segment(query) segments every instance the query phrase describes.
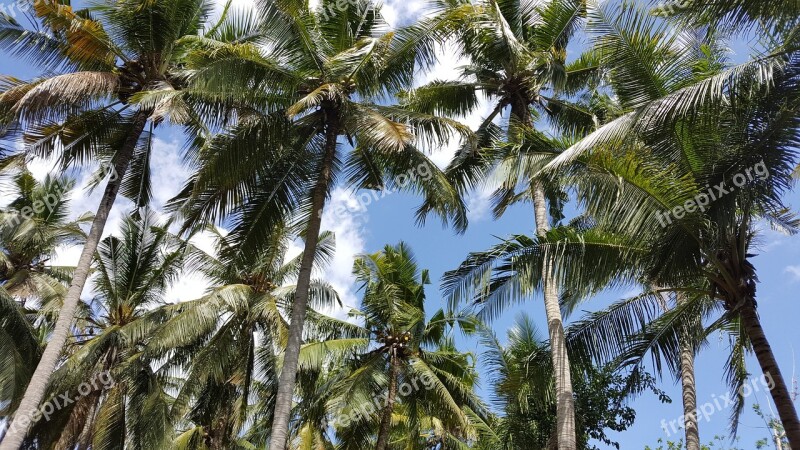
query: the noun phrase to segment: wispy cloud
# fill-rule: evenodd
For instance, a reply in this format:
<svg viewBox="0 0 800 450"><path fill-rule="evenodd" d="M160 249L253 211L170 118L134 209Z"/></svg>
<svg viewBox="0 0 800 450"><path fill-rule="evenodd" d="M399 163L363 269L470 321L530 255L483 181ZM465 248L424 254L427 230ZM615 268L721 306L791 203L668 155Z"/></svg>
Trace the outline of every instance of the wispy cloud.
<svg viewBox="0 0 800 450"><path fill-rule="evenodd" d="M789 274L792 281L800 281L800 265L789 265L784 269L784 273L788 273Z"/></svg>
<svg viewBox="0 0 800 450"><path fill-rule="evenodd" d="M330 201L323 215L322 222L322 229L332 231L336 238L336 253L330 265L323 270L322 278L328 282L336 289L340 296L344 307L336 310L327 312L339 318L344 318L349 310L358 305L358 299L355 292L354 278L352 274L353 262L356 256L366 252L365 227L368 218L365 211L361 211L346 207L354 200L350 191L342 188L337 188L332 192Z"/></svg>
<svg viewBox="0 0 800 450"><path fill-rule="evenodd" d="M468 217L471 222L483 220L491 218L490 214L492 193L495 191L487 185L483 185L468 194L467 199Z"/></svg>

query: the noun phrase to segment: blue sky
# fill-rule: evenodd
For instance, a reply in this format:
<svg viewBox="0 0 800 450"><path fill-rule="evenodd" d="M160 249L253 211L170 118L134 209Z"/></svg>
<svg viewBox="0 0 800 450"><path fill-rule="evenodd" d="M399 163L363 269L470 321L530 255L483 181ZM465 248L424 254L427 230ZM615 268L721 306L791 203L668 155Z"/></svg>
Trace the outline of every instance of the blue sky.
<svg viewBox="0 0 800 450"><path fill-rule="evenodd" d="M426 227L415 227L413 215L418 200L399 194L381 200L369 206L364 223L365 246L370 251L376 251L385 244L404 241L410 244L422 266L429 269L433 280L439 279L444 272L456 267L470 251L486 249L498 242L498 238L512 234L531 233L534 226L532 209L524 206L513 208L498 222L484 216L472 219L469 230L459 237L432 220ZM800 306L792 294L800 288L800 276L797 272L800 264L800 238L784 236L767 230L762 236L755 262L761 282L758 288L759 309L764 326L785 377L792 378L800 344L800 328L796 325ZM636 422L631 429L615 436L624 449L641 449L667 435L660 429L662 418L668 422L682 415L679 384L668 375L659 385L673 400L673 404L661 404L653 394L646 394L631 403L637 412ZM727 338L715 335L698 357L696 363L698 403L712 402L726 393L722 370L728 349ZM754 448L753 443L767 435L763 422L751 412L750 404L757 402L767 409L767 400L763 390L748 398L748 406L739 428L742 448ZM523 311L533 317L542 331L547 329L541 297L536 296L517 307L511 308L492 324L496 333L504 340L505 331L513 322L516 315ZM700 422L701 437L707 442L717 435L725 435L730 409L722 409L711 415L710 422ZM585 311L597 310L630 293L623 290L611 292L586 300L581 309ZM428 313L445 306L435 281L428 289ZM462 349L479 353L483 350L470 340L462 340ZM755 358L748 358L748 368L756 377L760 373ZM492 380L483 376L481 382L483 392L491 388ZM800 194L795 192L788 198L792 205L800 205ZM576 311L571 318L579 318L583 311Z"/></svg>
<svg viewBox="0 0 800 450"><path fill-rule="evenodd" d="M445 271L456 267L470 251L485 250L510 234L530 234L534 227L531 206L512 207L501 220L492 220L485 193L478 192L470 199L471 225L465 234L459 236L441 226L435 217L424 227L415 226L414 212L419 200L404 194L393 194L372 202L366 208L340 216L332 214L337 205L354 205L355 198L344 190L336 189L322 227L337 232L338 254L332 265L325 274L342 294L346 304L355 305L357 298L350 274L354 255L364 252L374 252L386 245L404 241L412 247L421 266L429 269L434 283L427 291L429 313L445 306L439 293L439 279ZM767 334L787 382L797 390L796 368L800 347L799 304L796 299L800 284L800 237L788 237L766 229L759 240L759 256L753 258L761 281L758 290L759 311ZM654 395L644 395L632 403L637 412L636 424L629 430L615 436L624 449L641 449L667 436L661 428L661 420L670 421L680 416L681 410L678 382L666 377L660 385L673 400L673 404L661 404ZM162 128L157 134L153 164L156 207L176 193L187 173L180 160L181 137L174 129ZM727 338L714 335L697 359L698 404L712 401L726 394L722 369L728 349ZM754 448L753 442L768 435L763 422L752 413L749 405L757 401L767 410L768 399L763 390L748 398L748 404L739 429L742 448ZM546 331L542 298L534 297L509 310L492 324L496 332L504 341L505 332L519 312L525 311ZM422 0L402 1L387 1L386 12L392 22L402 23L419 14L424 4ZM169 301L179 301L197 297L204 287L203 281L187 275L168 293ZM709 441L717 434L725 435L730 410L715 411L708 422L699 423L702 441ZM0 73L26 78L36 74L36 68L0 53ZM435 78L452 78L457 61L444 49L440 66L432 73L421 78L420 83ZM585 311L596 310L630 293L616 290L587 300L581 308ZM98 191L91 195L79 189L73 196L73 208L76 213L96 208ZM119 201L111 218L107 233L113 232L120 217L130 209L130 203ZM59 258L64 263L77 261L78 249L65 248ZM483 350L470 340L460 339L462 349L479 353ZM453 149L444 149L434 156L437 163L444 164ZM484 108L464 120L473 127L486 112ZM52 166L46 162L37 162L34 168L37 175L43 175ZM734 46L736 60L747 56L746 46L739 44ZM787 202L796 208L800 203L800 194L795 191L788 196ZM484 376L481 381L481 391L487 394L493 381ZM751 374L760 373L755 359L748 359ZM577 311L571 318L578 318L583 312Z"/></svg>

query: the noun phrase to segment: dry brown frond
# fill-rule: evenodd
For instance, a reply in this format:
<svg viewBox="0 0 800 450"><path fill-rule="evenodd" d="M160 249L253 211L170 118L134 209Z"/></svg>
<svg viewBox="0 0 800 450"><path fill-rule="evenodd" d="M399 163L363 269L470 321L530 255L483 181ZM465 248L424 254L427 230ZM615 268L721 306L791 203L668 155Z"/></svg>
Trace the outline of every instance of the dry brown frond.
<svg viewBox="0 0 800 450"><path fill-rule="evenodd" d="M32 88L36 86L37 82L28 83L10 76L1 76L0 79L0 103L3 109L12 107L18 103Z"/></svg>
<svg viewBox="0 0 800 450"><path fill-rule="evenodd" d="M15 107L16 112L23 113L57 106L74 104L100 98L113 96L119 85L119 76L109 72L76 72L57 76L44 80L26 93L20 100Z"/></svg>
<svg viewBox="0 0 800 450"><path fill-rule="evenodd" d="M110 40L101 23L90 19L80 17L73 11L71 6L52 0L39 0L34 3L34 8L37 16L43 19L46 24L55 32L64 32L68 43L64 51L71 60L86 63L102 63L104 67L112 67L117 56L115 50L110 44Z"/></svg>

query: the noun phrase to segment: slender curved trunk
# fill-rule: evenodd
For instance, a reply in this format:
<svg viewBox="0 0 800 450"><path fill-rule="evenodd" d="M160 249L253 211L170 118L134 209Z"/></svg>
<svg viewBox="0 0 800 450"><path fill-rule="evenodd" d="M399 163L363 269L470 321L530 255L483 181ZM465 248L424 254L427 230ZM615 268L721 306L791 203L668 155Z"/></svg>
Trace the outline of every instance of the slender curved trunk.
<svg viewBox="0 0 800 450"><path fill-rule="evenodd" d="M686 450L700 450L699 428L697 419L696 392L693 352L685 349L682 342L680 358L682 391L684 425L686 445Z"/></svg>
<svg viewBox="0 0 800 450"><path fill-rule="evenodd" d="M700 450L699 428L697 418L696 386L694 364L694 349L686 336L681 336L680 349L680 362L682 394L686 450ZM683 301L684 297L679 293L677 297L679 305Z"/></svg>
<svg viewBox="0 0 800 450"><path fill-rule="evenodd" d="M303 256L301 262L292 309L288 340L279 381L270 439L270 450L286 450L289 423L300 349L302 342L302 332L306 316L310 281L321 225L322 216L331 180L338 135L338 118L333 114L327 118L325 153L320 173L312 192L312 211L306 232Z"/></svg>
<svg viewBox="0 0 800 450"><path fill-rule="evenodd" d="M551 346L556 391L557 441L559 450L576 450L577 446L576 438L575 407L571 378L569 357L567 351L565 335L559 301L559 289L553 275L553 268L550 259L546 258L543 274L542 285L548 329ZM550 228L546 199L543 187L538 183L534 183L531 187L533 198L537 235L544 235ZM513 105L511 113L523 124L528 127L533 128L529 107L527 103L520 102ZM518 136L509 136L513 139L520 140Z"/></svg>
<svg viewBox="0 0 800 450"><path fill-rule="evenodd" d="M686 333L679 334L680 356L680 362L682 397L683 409L683 417L686 445L686 450L700 450L699 431L697 419L696 396L696 388L694 366L694 351L692 345L687 340ZM663 312L668 312L670 308L664 293L658 295ZM678 293L676 297L679 305L686 299L682 294ZM651 289L658 290L662 288L659 286L652 286Z"/></svg>
<svg viewBox="0 0 800 450"><path fill-rule="evenodd" d="M397 393L397 380L399 372L398 362L396 357L392 355L391 359L389 373L389 384L386 403L383 409L377 442L376 446L376 450L386 450L388 447L389 437L391 429L392 414Z"/></svg>
<svg viewBox="0 0 800 450"><path fill-rule="evenodd" d="M549 260L546 259L542 282L544 297L555 379L558 447L559 450L574 450L578 447L576 441L575 404L571 380L570 365L567 349L562 317L560 309L558 287L553 277L553 268ZM549 224L546 209L545 195L541 186L537 184L534 187L534 205L536 213L537 235L543 234L549 230Z"/></svg>
<svg viewBox="0 0 800 450"><path fill-rule="evenodd" d="M105 189L80 257L52 334L33 375L6 435L0 445L0 450L18 450L32 424L42 417L37 409L44 396L51 376L55 368L68 337L81 294L88 276L92 259L102 235L109 214L115 201L123 178L126 172L138 141L144 130L149 114L141 110L134 116L130 133L117 154L113 172Z"/></svg>
<svg viewBox="0 0 800 450"><path fill-rule="evenodd" d="M753 298L746 300L741 310L742 321L766 381L772 384L770 392L790 445L791 449L800 449L800 422L789 391L760 322Z"/></svg>

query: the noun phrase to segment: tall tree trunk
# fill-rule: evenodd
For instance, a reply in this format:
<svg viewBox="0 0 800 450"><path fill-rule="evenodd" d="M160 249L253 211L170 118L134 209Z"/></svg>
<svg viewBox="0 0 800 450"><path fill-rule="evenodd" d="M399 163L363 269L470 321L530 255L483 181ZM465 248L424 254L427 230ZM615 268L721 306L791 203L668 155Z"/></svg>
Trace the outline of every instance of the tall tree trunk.
<svg viewBox="0 0 800 450"><path fill-rule="evenodd" d="M556 391L557 441L559 450L576 450L575 404L571 379L569 358L567 352L565 335L559 301L559 288L554 280L552 263L550 259L545 256L546 260L543 275L542 284L547 322L552 354ZM545 193L540 183L533 181L531 188L533 198L537 235L544 235L550 228ZM511 114L523 125L527 128L533 128L528 102L520 102L513 104ZM521 141L521 133L512 133L509 137L516 141Z"/></svg>
<svg viewBox="0 0 800 450"><path fill-rule="evenodd" d="M113 173L105 189L80 257L52 334L33 375L6 435L0 445L0 450L15 450L19 449L34 419L38 416L37 411L46 391L51 375L55 368L68 337L81 294L88 276L93 256L100 240L110 212L116 199L122 180L126 172L138 141L144 130L149 114L143 111L135 113L129 135L117 153Z"/></svg>
<svg viewBox="0 0 800 450"><path fill-rule="evenodd" d="M392 355L391 358L389 373L389 384L386 403L383 409L377 442L376 446L376 450L386 450L388 447L388 443L391 427L392 415L397 392L397 380L399 371L398 362L396 356Z"/></svg>
<svg viewBox="0 0 800 450"><path fill-rule="evenodd" d="M285 450L288 436L288 428L291 411L300 349L302 342L302 332L306 316L310 281L321 225L322 215L326 201L331 180L338 135L338 120L337 113L331 113L327 118L325 153L320 173L312 193L312 211L306 232L303 256L301 262L292 309L288 340L278 384L278 389L270 439L270 450Z"/></svg>
<svg viewBox="0 0 800 450"><path fill-rule="evenodd" d="M695 381L694 360L694 349L692 344L688 337L688 331L681 334L680 351L680 362L682 394L686 450L700 450L699 428L697 418L696 385ZM677 299L679 306L685 299L682 294L678 294Z"/></svg>
<svg viewBox="0 0 800 450"><path fill-rule="evenodd" d="M688 331L679 333L681 383L685 437L686 441L686 450L700 450L699 429L697 420L696 397L696 387L694 371L694 352L693 347L688 339ZM663 293L659 293L659 298L662 309L665 313L670 310L667 298ZM678 293L676 296L678 305L682 304L685 300L684 294ZM654 290L660 290L661 286L650 286Z"/></svg>
<svg viewBox="0 0 800 450"><path fill-rule="evenodd" d="M774 355L760 323L754 299L747 299L741 309L742 321L762 371L767 381L773 382L773 387L770 392L790 445L791 449L800 449L800 422L790 394Z"/></svg>
<svg viewBox="0 0 800 450"><path fill-rule="evenodd" d="M571 378L569 357L567 352L565 335L559 301L559 290L553 276L553 268L548 257L545 263L542 282L545 306L555 378L558 450L575 450L577 446L576 440L575 407ZM533 186L534 196L534 204L537 227L537 235L541 235L549 231L549 226L544 191L538 183Z"/></svg>

